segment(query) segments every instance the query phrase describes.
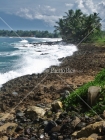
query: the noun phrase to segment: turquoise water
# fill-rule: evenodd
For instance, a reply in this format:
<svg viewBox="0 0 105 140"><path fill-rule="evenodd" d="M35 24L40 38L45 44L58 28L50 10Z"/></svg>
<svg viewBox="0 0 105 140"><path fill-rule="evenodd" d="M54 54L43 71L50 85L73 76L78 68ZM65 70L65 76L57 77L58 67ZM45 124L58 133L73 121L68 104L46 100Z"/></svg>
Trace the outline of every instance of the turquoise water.
<svg viewBox="0 0 105 140"><path fill-rule="evenodd" d="M12 70L13 70L14 66L18 61L20 56L19 54L11 55L14 53L19 50L19 48L15 48L15 44L19 42L20 41L22 40L19 38L14 38L4 37L0 37L0 73L4 73L9 71ZM39 39L36 39L26 38L30 43L33 42L39 42L43 40Z"/></svg>

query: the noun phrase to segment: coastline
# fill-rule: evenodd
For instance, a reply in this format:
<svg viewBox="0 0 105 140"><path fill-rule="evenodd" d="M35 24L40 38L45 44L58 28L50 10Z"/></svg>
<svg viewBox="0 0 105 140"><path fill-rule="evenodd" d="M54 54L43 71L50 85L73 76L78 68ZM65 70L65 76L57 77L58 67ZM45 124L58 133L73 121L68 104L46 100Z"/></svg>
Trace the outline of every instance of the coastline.
<svg viewBox="0 0 105 140"><path fill-rule="evenodd" d="M71 112L72 114L72 110L75 116L74 119L71 114L66 113L61 110L60 112L51 113L51 103L57 101L62 93L67 92L71 92L86 83L93 80L96 74L105 67L105 45L103 48L102 46L98 47L92 44L83 44L78 47L78 51L71 56L64 58L60 58L61 64L58 66L52 66L44 71L43 73L39 74L26 75L9 81L2 86L0 93L0 115L4 117L0 117L1 127L0 125L0 137L1 139L5 137L8 138L14 138L11 140L31 140L31 138L35 138L41 139L43 136L45 140L49 140L49 137L52 137L52 133L53 134L61 137L57 139L63 140L66 136L71 138L71 135L75 135L74 131L79 130L81 131L81 128L85 127L90 124L94 125L98 118L89 118L87 123L87 116L84 114L81 119L79 115L78 110L72 109ZM35 110L31 108L31 112L27 113L29 107L35 107L35 106L39 107L38 110L41 110L41 113L45 108L48 112L47 117L40 117L42 116L35 117ZM55 124L49 133L49 128L44 127L42 124L46 122L51 125L50 123L57 123L57 127ZM74 125L71 129L70 120L76 123L77 129ZM100 127L103 122L98 119ZM78 123L85 123L85 125L83 124L78 125ZM44 133L47 131L48 135ZM80 137L84 136L83 133ZM64 72L60 70L66 70ZM63 126L69 126L67 128ZM5 132L1 130L5 129ZM92 128L90 125L90 131L91 129ZM2 140L7 140L6 138ZM35 128L32 130L30 129Z"/></svg>
<svg viewBox="0 0 105 140"><path fill-rule="evenodd" d="M34 93L36 97L37 95L38 97L34 100L34 105L40 102L48 103L60 97L59 93L62 92L67 89L70 90L67 85L66 83L70 84L73 88L74 89L75 89L80 86L89 81L93 80L95 75L105 66L105 55L104 57L105 48L103 47L96 47L95 45L87 44L83 44L78 47L78 51L76 52L71 56L69 56L65 58L59 59L61 60L61 64L58 66L52 66L44 71L43 73L39 74L26 75L21 77L16 78L12 80L11 80L4 84L0 91L3 96L9 92L10 94L13 92L18 92L20 98L24 97L24 94L29 92L34 89ZM34 88L45 76L46 78L43 82L43 83L38 86L38 87L36 91ZM58 70L66 70L64 69L69 69L70 71L65 73ZM43 95L39 97L37 92L41 92L39 93ZM32 103L33 101L29 100L29 98L26 99L30 102L28 103ZM56 72L52 71L51 73L51 69L56 70ZM47 93L44 91L45 87L48 93ZM15 102L15 104L21 99L17 99L15 100L19 100ZM62 80L57 76L59 75L62 79ZM37 98L39 98L39 102L37 99ZM5 106L8 106L8 102L7 105ZM47 94L50 93L50 95ZM10 109L12 107L11 105Z"/></svg>

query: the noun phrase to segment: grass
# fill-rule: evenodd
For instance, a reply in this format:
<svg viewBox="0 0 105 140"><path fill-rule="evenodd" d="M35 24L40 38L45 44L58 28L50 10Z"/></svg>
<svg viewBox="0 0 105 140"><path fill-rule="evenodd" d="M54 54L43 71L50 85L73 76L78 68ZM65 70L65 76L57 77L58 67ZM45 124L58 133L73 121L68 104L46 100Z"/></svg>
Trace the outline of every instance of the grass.
<svg viewBox="0 0 105 140"><path fill-rule="evenodd" d="M66 110L71 107L74 107L81 106L81 112L84 113L92 115L94 115L94 114L91 109L90 111L88 107L86 110L86 106L83 102L79 97L80 97L86 102L87 102L87 98L88 88L91 86L101 86L102 89L100 98L99 99L98 103L94 106L92 107L94 111L96 111L98 113L102 113L105 109L105 69L102 70L102 71L97 74L94 80L94 81L89 82L86 84L85 84L78 89L76 90L71 93L70 94L65 100L63 100L64 107Z"/></svg>

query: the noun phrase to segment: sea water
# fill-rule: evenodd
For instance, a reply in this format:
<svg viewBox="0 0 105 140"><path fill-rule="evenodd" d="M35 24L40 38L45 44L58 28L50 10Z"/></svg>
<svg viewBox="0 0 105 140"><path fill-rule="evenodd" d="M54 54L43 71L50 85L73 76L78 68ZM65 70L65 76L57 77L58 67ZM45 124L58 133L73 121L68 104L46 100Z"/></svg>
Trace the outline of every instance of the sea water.
<svg viewBox="0 0 105 140"><path fill-rule="evenodd" d="M60 63L58 59L64 57L72 55L76 50L77 52L77 48L75 45L71 44L65 45L61 43L54 45L41 45L39 44L35 46L32 44L29 43L47 42L57 41L62 40L57 38L56 39L46 38L37 38L33 37L29 38L22 38L22 41L20 38L12 37L0 37L0 87L5 83L10 80L24 75L36 73L41 73L47 68L48 68L53 65L59 65Z"/></svg>

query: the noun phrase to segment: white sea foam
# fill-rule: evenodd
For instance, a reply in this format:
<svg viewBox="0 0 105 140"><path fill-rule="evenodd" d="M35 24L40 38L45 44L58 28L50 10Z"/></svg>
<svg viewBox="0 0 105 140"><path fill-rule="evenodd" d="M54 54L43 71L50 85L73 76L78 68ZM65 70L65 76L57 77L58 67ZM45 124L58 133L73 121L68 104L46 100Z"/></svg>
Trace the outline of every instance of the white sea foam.
<svg viewBox="0 0 105 140"><path fill-rule="evenodd" d="M14 65L12 71L9 71L5 73L0 73L0 85L1 85L12 79L25 75L35 73L42 73L44 70L52 65L59 65L60 61L59 63L58 58L60 58L72 55L73 53L73 52L77 51L77 47L76 46L71 44L67 45L64 45L61 43L57 45L40 45L34 46L30 44L29 44L27 40L24 40L14 44L14 47L19 49L15 51L14 51L9 54L7 53L6 55L14 56L17 55L19 56L19 58ZM50 41L53 40L57 41L57 39L49 39ZM43 40L45 40L44 38Z"/></svg>
<svg viewBox="0 0 105 140"><path fill-rule="evenodd" d="M23 39L25 40L20 41L20 43L28 43L28 40L27 40Z"/></svg>

